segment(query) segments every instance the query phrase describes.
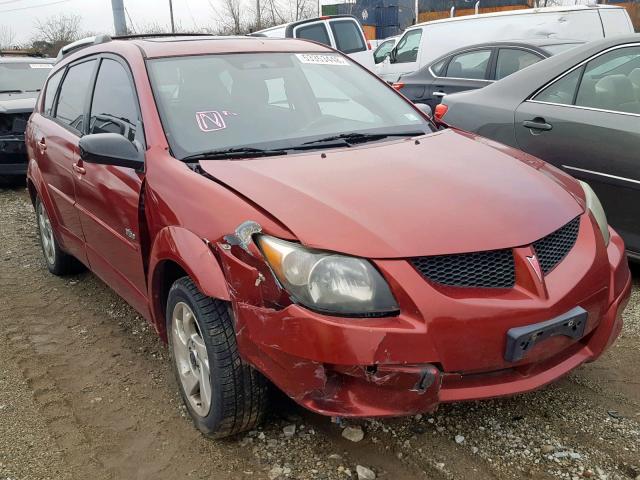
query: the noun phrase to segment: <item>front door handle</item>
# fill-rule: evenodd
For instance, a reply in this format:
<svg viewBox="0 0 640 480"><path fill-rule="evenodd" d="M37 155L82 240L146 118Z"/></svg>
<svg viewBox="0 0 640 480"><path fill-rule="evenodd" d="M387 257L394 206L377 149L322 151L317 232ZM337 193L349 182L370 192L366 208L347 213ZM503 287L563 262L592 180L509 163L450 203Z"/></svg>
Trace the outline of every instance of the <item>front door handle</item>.
<svg viewBox="0 0 640 480"><path fill-rule="evenodd" d="M75 163L71 166L73 166L73 170L80 175L84 175L86 172L85 168L79 165L77 164L79 163Z"/></svg>
<svg viewBox="0 0 640 480"><path fill-rule="evenodd" d="M549 131L553 128L551 124L547 123L544 119L540 118L536 118L532 120L522 121L522 125L526 128L534 130Z"/></svg>
<svg viewBox="0 0 640 480"><path fill-rule="evenodd" d="M433 94L433 96L442 98L442 97L446 96L446 93L441 91L434 91Z"/></svg>

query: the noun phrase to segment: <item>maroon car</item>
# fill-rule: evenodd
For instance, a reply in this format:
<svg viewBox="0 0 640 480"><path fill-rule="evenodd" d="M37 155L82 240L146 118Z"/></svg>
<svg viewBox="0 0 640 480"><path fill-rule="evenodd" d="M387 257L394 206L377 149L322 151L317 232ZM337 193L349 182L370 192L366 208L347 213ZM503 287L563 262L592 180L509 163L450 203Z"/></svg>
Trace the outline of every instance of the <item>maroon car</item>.
<svg viewBox="0 0 640 480"><path fill-rule="evenodd" d="M199 430L218 437L252 428L264 413L268 385L274 385L311 411L334 416L391 416L433 411L439 403L508 395L539 388L603 353L621 330L621 313L630 294L630 277L622 240L607 224L602 208L589 186L526 154L455 129L439 129L417 108L381 80L340 53L316 43L285 39L174 36L113 39L102 37L66 48L53 70L26 131L29 156L28 187L35 205L45 259L51 272L62 275L83 263L150 321L168 343L184 401Z"/></svg>

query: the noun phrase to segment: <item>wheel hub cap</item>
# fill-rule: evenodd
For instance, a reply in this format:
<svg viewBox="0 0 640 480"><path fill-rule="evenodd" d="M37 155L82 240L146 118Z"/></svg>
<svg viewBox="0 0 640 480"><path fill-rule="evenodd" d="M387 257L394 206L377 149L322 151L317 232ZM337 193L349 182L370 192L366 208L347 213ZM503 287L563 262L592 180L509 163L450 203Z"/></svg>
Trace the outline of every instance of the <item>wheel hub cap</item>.
<svg viewBox="0 0 640 480"><path fill-rule="evenodd" d="M209 364L207 350L195 315L189 306L183 302L178 302L174 308L172 316L172 341L174 356L180 380L188 402L197 415L204 417L208 414L211 406L211 388Z"/></svg>

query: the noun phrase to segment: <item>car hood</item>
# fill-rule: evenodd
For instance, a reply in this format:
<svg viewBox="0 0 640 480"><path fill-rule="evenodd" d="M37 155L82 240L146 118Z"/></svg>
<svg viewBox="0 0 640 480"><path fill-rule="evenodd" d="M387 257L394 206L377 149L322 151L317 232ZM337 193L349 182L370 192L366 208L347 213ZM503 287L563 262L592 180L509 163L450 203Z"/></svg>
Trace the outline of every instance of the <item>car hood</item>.
<svg viewBox="0 0 640 480"><path fill-rule="evenodd" d="M33 111L39 92L26 92L24 93L0 93L0 113L14 113L29 112Z"/></svg>
<svg viewBox="0 0 640 480"><path fill-rule="evenodd" d="M201 161L201 167L207 174L264 209L288 227L304 245L372 258L394 258L490 250L530 244L557 229L584 211L582 207L566 187L568 180L554 171L545 171L546 164L525 154L479 137L453 130L444 130L419 139L408 139L326 151L323 159L320 152L246 160L220 161Z"/></svg>

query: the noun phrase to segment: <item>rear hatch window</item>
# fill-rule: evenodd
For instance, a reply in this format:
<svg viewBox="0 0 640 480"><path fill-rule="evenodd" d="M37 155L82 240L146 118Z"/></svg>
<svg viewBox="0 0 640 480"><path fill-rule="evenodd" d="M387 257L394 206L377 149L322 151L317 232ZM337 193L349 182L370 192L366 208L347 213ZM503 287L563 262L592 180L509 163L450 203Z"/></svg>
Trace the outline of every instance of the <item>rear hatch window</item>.
<svg viewBox="0 0 640 480"><path fill-rule="evenodd" d="M336 42L337 49L346 54L363 51L367 49L361 30L357 24L351 20L339 20L330 22L331 29Z"/></svg>
<svg viewBox="0 0 640 480"><path fill-rule="evenodd" d="M325 24L320 22L321 23L316 23L299 27L296 31L295 36L297 38L305 39L315 41L326 45L331 47L331 44Z"/></svg>

